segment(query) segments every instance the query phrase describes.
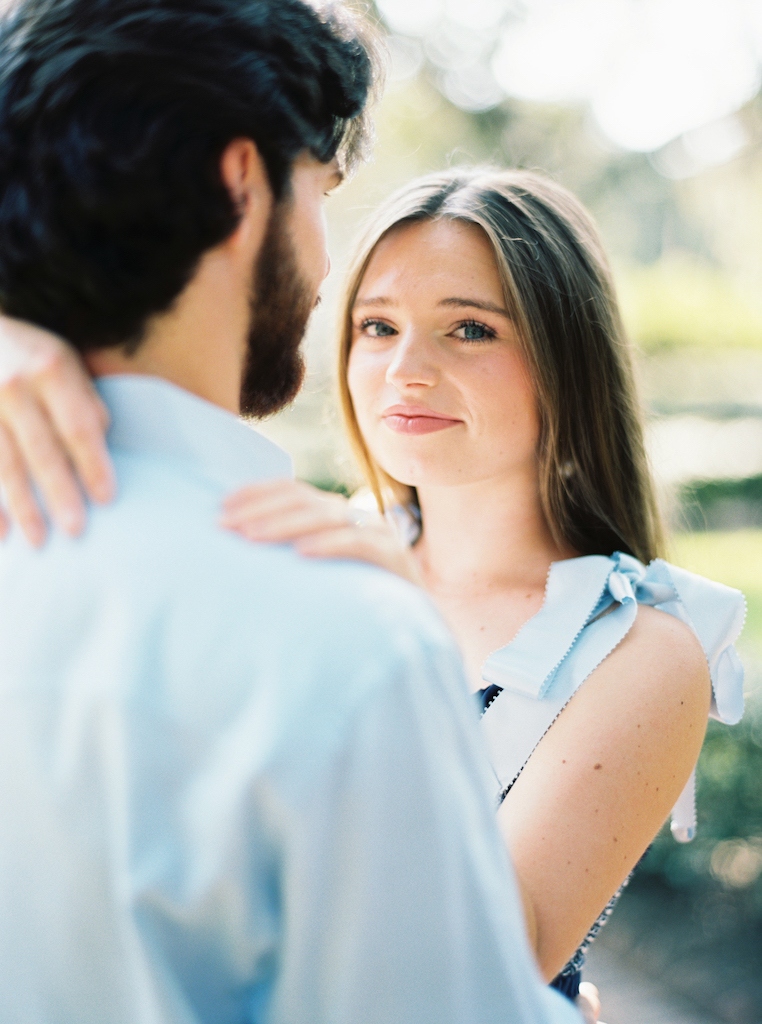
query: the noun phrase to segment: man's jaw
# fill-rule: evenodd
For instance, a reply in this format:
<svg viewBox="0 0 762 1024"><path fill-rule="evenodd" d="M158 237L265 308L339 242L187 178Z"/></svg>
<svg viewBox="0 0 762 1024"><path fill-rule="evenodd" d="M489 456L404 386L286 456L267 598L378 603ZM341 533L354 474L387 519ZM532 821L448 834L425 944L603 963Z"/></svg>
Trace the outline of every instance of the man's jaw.
<svg viewBox="0 0 762 1024"><path fill-rule="evenodd" d="M271 213L267 231L253 271L250 326L240 398L240 410L243 415L257 417L269 416L290 404L296 396L304 379L305 367L301 346L310 316L315 306L315 294L301 273L288 228L287 208L277 203Z"/></svg>

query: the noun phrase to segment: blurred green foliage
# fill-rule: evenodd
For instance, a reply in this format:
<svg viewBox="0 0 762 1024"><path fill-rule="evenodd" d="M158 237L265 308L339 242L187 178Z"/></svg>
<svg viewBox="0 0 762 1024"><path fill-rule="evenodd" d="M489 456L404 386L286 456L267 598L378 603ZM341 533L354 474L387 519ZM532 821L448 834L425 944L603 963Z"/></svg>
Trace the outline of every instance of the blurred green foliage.
<svg viewBox="0 0 762 1024"><path fill-rule="evenodd" d="M752 527L762 526L762 474L741 479L692 481L679 487L679 500L683 528L689 530L701 530L721 528L727 523L727 516L735 511L737 519L743 516L742 522L737 524Z"/></svg>
<svg viewBox="0 0 762 1024"><path fill-rule="evenodd" d="M741 530L726 532L716 531L675 534L670 542L670 559L684 568L741 590L745 595L747 603L747 618L739 646L751 661L753 667L762 654L762 530ZM762 791L762 774L758 779Z"/></svg>
<svg viewBox="0 0 762 1024"><path fill-rule="evenodd" d="M700 890L718 888L737 893L742 892L752 916L762 917L762 695L759 688L762 674L762 531L750 530L725 533L712 532L677 535L673 541L673 558L684 567L743 590L747 598L748 615L738 648L747 671L747 709L740 724L730 727L710 721L697 772L698 831L693 843L683 845L675 843L666 827L657 839L641 870L646 874L657 875L674 888Z"/></svg>
<svg viewBox="0 0 762 1024"><path fill-rule="evenodd" d="M617 275L618 288L624 317L633 338L645 349L687 348L692 346L709 347L762 348L762 304L758 292L744 289L723 270L685 257L665 256L654 264L632 268Z"/></svg>

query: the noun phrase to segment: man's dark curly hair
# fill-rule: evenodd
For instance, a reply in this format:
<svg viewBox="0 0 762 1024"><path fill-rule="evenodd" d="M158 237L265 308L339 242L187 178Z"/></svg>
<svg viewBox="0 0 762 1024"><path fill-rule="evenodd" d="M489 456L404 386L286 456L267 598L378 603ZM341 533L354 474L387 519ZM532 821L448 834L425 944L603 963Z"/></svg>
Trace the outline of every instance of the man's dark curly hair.
<svg viewBox="0 0 762 1024"><path fill-rule="evenodd" d="M364 113L376 69L373 45L360 24L338 4L319 9L301 0L22 0L0 24L0 308L60 333L82 351L116 345L137 346L148 318L169 308L191 278L201 255L232 233L240 217L220 174L220 157L227 144L236 137L252 138L263 156L275 200L287 198L293 161L305 149L326 164L336 156L344 167L361 158L368 131Z"/></svg>

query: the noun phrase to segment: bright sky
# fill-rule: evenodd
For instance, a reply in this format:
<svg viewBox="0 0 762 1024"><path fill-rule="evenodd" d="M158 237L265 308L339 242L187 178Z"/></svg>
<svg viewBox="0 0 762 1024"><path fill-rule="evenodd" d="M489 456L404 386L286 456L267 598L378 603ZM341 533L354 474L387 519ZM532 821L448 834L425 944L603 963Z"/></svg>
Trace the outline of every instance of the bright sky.
<svg viewBox="0 0 762 1024"><path fill-rule="evenodd" d="M422 0L379 0L379 5L393 32L423 38L428 55L441 67L449 96L466 108L476 109L494 104L502 94L536 101L587 103L599 127L613 143L625 149L651 152L688 133L687 143L704 162L721 162L743 146L746 137L731 115L759 90L762 79L762 0Z"/></svg>

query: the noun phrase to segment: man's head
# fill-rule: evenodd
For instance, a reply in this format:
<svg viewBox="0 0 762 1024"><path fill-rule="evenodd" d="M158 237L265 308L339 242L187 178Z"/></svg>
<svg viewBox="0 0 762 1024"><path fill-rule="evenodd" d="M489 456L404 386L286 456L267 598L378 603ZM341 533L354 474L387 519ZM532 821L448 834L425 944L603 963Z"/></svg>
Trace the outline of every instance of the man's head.
<svg viewBox="0 0 762 1024"><path fill-rule="evenodd" d="M372 54L353 20L337 5L319 11L302 0L21 0L0 28L0 306L7 312L59 332L83 352L115 346L137 349L150 319L166 312L192 279L203 255L235 233L243 214L240 201L221 171L221 159L234 139L252 139L264 167L272 203L264 257L257 262L252 300L256 320L272 319L265 306L268 293L283 301L284 279L273 281L272 251L289 261L289 238L299 224L292 186L294 162L303 157L341 169L358 159L365 140L364 108L372 81ZM251 411L269 411L265 399L248 400L246 384L243 399ZM262 364L272 366L274 353L263 353ZM256 352L250 352L249 369L256 371Z"/></svg>

